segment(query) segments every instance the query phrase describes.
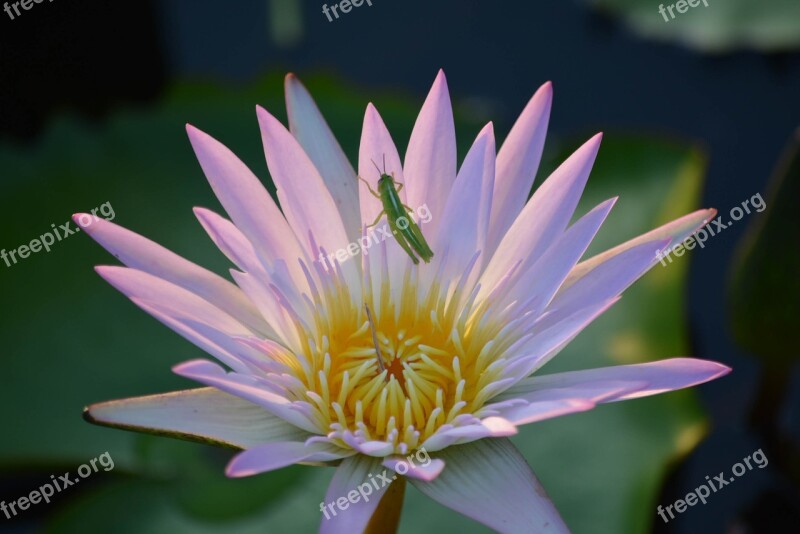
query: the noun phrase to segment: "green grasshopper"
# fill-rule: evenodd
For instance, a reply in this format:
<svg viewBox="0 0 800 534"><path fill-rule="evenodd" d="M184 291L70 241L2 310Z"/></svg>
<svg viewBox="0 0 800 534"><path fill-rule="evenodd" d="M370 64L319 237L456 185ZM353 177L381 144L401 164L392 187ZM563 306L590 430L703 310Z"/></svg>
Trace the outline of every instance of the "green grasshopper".
<svg viewBox="0 0 800 534"><path fill-rule="evenodd" d="M367 227L371 228L377 225L383 215L386 215L393 234L398 243L411 258L415 265L419 263L418 256L427 264L434 255L416 223L407 214L412 210L402 202L397 193L403 189L404 184L396 184L393 175L386 174L384 157L384 168L382 172L373 160L373 164L380 174L377 193L372 189L367 181L360 177L358 178L365 183L370 193L381 201L383 209L372 224Z"/></svg>

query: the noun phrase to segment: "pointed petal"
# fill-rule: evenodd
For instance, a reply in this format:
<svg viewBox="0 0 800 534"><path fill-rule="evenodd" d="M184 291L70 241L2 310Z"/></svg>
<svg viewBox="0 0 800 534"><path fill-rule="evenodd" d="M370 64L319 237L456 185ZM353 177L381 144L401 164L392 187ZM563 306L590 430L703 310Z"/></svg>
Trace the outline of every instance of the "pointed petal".
<svg viewBox="0 0 800 534"><path fill-rule="evenodd" d="M349 502L344 510L337 508L334 515L326 513L322 520L319 532L323 534L348 534L364 531L377 507L383 495L379 493L371 496L373 485L369 483L369 475L377 475L381 469L381 459L358 454L345 459L341 463L337 468L326 493L324 503L333 503L342 498L346 498ZM362 484L365 488L361 494L358 491ZM388 486L380 488L379 492L384 492ZM365 499L366 488L370 490ZM353 499L348 496L355 491ZM396 476L391 479L396 480Z"/></svg>
<svg viewBox="0 0 800 534"><path fill-rule="evenodd" d="M250 476L282 468L299 462L323 462L336 460L353 453L327 443L311 443L284 441L263 444L246 450L238 454L231 460L226 468L226 475L230 477L241 477Z"/></svg>
<svg viewBox="0 0 800 534"><path fill-rule="evenodd" d="M128 267L145 272L185 289L208 301L229 314L256 332L271 333L270 329L253 305L240 289L227 280L181 257L158 244L138 234L103 219L98 219L91 224L82 228L97 242ZM81 214L77 214L72 217L78 225Z"/></svg>
<svg viewBox="0 0 800 534"><path fill-rule="evenodd" d="M435 458L434 459L428 458L429 462L425 464L418 465L410 462L408 458L400 456L384 458L382 465L401 475L425 481L432 481L438 476L445 467L445 463L441 459ZM413 455L410 456L413 461Z"/></svg>
<svg viewBox="0 0 800 534"><path fill-rule="evenodd" d="M539 257L527 271L522 273L509 294L514 296L523 295L526 301L522 308L537 316L550 302L565 279L588 247L616 201L616 197L600 204L570 227L560 238Z"/></svg>
<svg viewBox="0 0 800 534"><path fill-rule="evenodd" d="M481 251L480 264L485 248L495 175L495 143L493 127L490 122L481 131L466 156L440 219L441 227L448 231L438 233L434 242L434 253L441 252L447 247L446 267L441 274L444 279L454 279L463 273L476 251Z"/></svg>
<svg viewBox="0 0 800 534"><path fill-rule="evenodd" d="M450 428L449 424L442 427L427 439L422 446L428 453L444 449L453 445L468 443L485 438L495 438L512 436L518 433L516 426L502 417L492 416L482 420L477 424L472 424Z"/></svg>
<svg viewBox="0 0 800 534"><path fill-rule="evenodd" d="M489 258L503 237L523 208L529 196L541 158L546 136L552 101L552 84L548 82L539 88L528 103L506 138L497 156L497 177L495 183L491 211L491 222L486 253Z"/></svg>
<svg viewBox="0 0 800 534"><path fill-rule="evenodd" d="M444 72L440 71L437 76L422 108L412 131L404 162L404 175L407 185L407 193L408 205L413 209L426 204L433 215L430 225L430 238L434 237L438 231L439 221L456 176L456 141L452 109Z"/></svg>
<svg viewBox="0 0 800 534"><path fill-rule="evenodd" d="M298 142L278 120L259 106L257 110L268 168L277 188L278 197L287 220L313 261L320 254L320 250L312 250L312 238L315 246L334 252L347 247L349 242L338 207L317 170ZM342 264L342 271L348 281L351 291L359 288L358 262L349 261ZM354 294L354 300L359 301L359 297Z"/></svg>
<svg viewBox="0 0 800 534"><path fill-rule="evenodd" d="M290 130L316 167L332 197L340 213L350 242L354 242L360 237L361 225L356 174L309 92L295 75L289 73L285 79L285 87L286 101Z"/></svg>
<svg viewBox="0 0 800 534"><path fill-rule="evenodd" d="M694 386L723 376L731 372L730 368L717 362L688 358L675 358L647 363L608 367L544 375L535 375L520 382L494 400L520 398L528 400L556 394L585 395L594 392L596 402L602 403L619 401L642 397Z"/></svg>
<svg viewBox="0 0 800 534"><path fill-rule="evenodd" d="M628 249L612 257L599 265L589 273L564 289L559 290L548 309L552 310L565 309L575 310L611 298L620 294L634 282L646 273L654 264L654 260L659 252L663 251L668 244L669 240L659 240L644 243Z"/></svg>
<svg viewBox="0 0 800 534"><path fill-rule="evenodd" d="M293 425L312 433L318 434L320 430L314 422L305 414L295 408L293 403L281 396L269 390L262 384L258 382L254 376L236 373L226 373L224 369L215 363L205 360L192 360L173 367L173 372L179 375L216 388L262 406L274 415Z"/></svg>
<svg viewBox="0 0 800 534"><path fill-rule="evenodd" d="M255 404L213 388L199 388L189 390L104 402L91 405L84 409L84 418L95 424L129 430L173 437L221 446L242 449L272 441L305 440L310 434L289 424Z"/></svg>
<svg viewBox="0 0 800 534"><path fill-rule="evenodd" d="M668 240L674 244L681 242L715 218L717 211L714 209L703 209L691 213L619 245L582 262L573 269L564 284L565 288L575 283L601 264L634 247L648 242L660 240ZM658 260L654 257L651 264L655 264Z"/></svg>
<svg viewBox="0 0 800 534"><path fill-rule="evenodd" d="M261 259L269 265L279 259L286 261L289 266L292 277L298 287L307 289L307 283L302 271L297 264L297 259L305 257L294 233L285 218L264 186L245 164L238 159L227 147L207 134L187 124L187 132L199 162L215 194L236 226L249 240Z"/></svg>
<svg viewBox="0 0 800 534"><path fill-rule="evenodd" d="M520 425L529 424L574 413L586 411L595 407L595 403L585 399L565 399L561 400L546 400L532 401L515 406L500 410L502 417L515 425Z"/></svg>
<svg viewBox="0 0 800 534"><path fill-rule="evenodd" d="M526 262L538 257L563 233L572 217L589 175L600 145L602 134L598 134L584 144L553 172L549 178L538 188L514 222L498 246L481 279L482 294L491 291L507 271L518 262Z"/></svg>
<svg viewBox="0 0 800 534"><path fill-rule="evenodd" d="M386 172L393 176L399 188L405 181L401 162L398 152L389 132L376 108L370 103L367 107L364 117L359 152L359 176L369 183L373 191L377 191L377 183L380 175L374 164L382 168L385 157ZM394 239L385 239L381 231L390 232L385 216L376 228L367 230L366 236L376 240L381 239L380 245L371 247L364 261L369 263L373 286L373 295L379 296L382 282L381 269L377 268L380 263L381 247L385 246L390 280L394 280L393 287L398 287L407 266L411 260ZM359 180L359 189L361 213L361 219L364 225L372 224L383 209L381 200L373 196L365 184ZM401 200L407 203L406 196L407 187L402 187L398 194ZM410 206L415 209L419 206Z"/></svg>
<svg viewBox="0 0 800 534"><path fill-rule="evenodd" d="M440 503L499 532L568 533L568 529L532 471L518 450L505 438L481 440L465 445L451 447L439 452L448 467L432 482L410 479L411 483L423 493Z"/></svg>

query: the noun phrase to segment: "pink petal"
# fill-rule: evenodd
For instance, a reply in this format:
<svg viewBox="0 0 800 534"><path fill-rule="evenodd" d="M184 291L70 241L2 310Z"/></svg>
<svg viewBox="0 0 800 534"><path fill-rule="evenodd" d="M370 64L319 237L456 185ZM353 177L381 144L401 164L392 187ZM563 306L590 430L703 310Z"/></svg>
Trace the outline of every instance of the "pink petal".
<svg viewBox="0 0 800 534"><path fill-rule="evenodd" d="M124 264L134 269L148 273L189 291L208 301L229 314L256 332L267 333L272 331L260 316L253 305L235 285L215 274L183 258L152 241L144 237L103 219L98 219L91 224L82 228L96 241ZM77 214L72 217L77 222L83 214Z"/></svg>
<svg viewBox="0 0 800 534"><path fill-rule="evenodd" d="M498 246L480 281L485 291L492 290L509 269L518 262L522 262L523 268L540 256L564 231L572 217L594 162L603 134L598 134L584 144L559 167L552 174L536 191L512 225Z"/></svg>
<svg viewBox="0 0 800 534"><path fill-rule="evenodd" d="M252 376L238 373L226 373L222 367L206 360L192 360L173 367L173 371L179 375L216 388L262 406L274 415L295 426L313 433L319 433L319 427L303 413L295 408L292 402L269 390Z"/></svg>
<svg viewBox="0 0 800 534"><path fill-rule="evenodd" d="M331 252L347 248L349 241L338 207L317 170L298 142L279 121L259 106L257 110L268 168L277 188L277 193L284 213L295 233L313 261L320 253L320 249L312 250L312 238L315 245ZM344 262L341 267L352 291L359 288L358 262ZM360 297L353 295L354 300L358 301Z"/></svg>
<svg viewBox="0 0 800 534"><path fill-rule="evenodd" d="M334 503L343 498L348 500L344 511L334 504L332 512L328 506L321 520L320 534L350 534L364 531L391 482L383 488L384 483L379 476L382 472L380 459L360 454L344 459L337 468L326 493L323 504ZM396 477L388 477L394 481ZM379 489L374 489L376 483Z"/></svg>
<svg viewBox="0 0 800 534"><path fill-rule="evenodd" d="M490 257L503 237L525 205L531 190L540 161L546 136L552 101L552 84L548 82L539 88L528 103L509 133L497 156L497 173L491 210L491 223L487 243L486 255Z"/></svg>
<svg viewBox="0 0 800 534"><path fill-rule="evenodd" d="M481 251L480 265L485 248L495 175L495 141L493 127L490 122L480 132L466 156L440 219L442 227L448 230L437 235L433 247L434 253L441 253L447 248L446 266L441 274L444 279L455 279L463 273L476 251Z"/></svg>
<svg viewBox="0 0 800 534"><path fill-rule="evenodd" d="M597 402L606 403L642 397L694 386L723 376L731 372L730 368L717 362L688 358L674 358L648 363L616 366L544 375L538 375L527 378L505 392L499 398L518 398L529 399L544 395L553 395L553 392L585 392L594 390L599 394L605 392L604 396L597 398Z"/></svg>
<svg viewBox="0 0 800 534"><path fill-rule="evenodd" d="M542 400L501 410L502 417L506 419L515 425L521 425L533 423L574 413L586 411L595 407L595 403L585 399L564 399L562 400Z"/></svg>
<svg viewBox="0 0 800 534"><path fill-rule="evenodd" d="M226 469L226 475L230 477L241 477L250 476L282 468L299 462L322 462L336 460L353 453L326 443L317 443L307 444L303 442L284 441L267 443L245 450L234 457L229 463Z"/></svg>
<svg viewBox="0 0 800 534"><path fill-rule="evenodd" d="M392 470L401 475L420 480L431 481L437 477L445 467L445 463L441 459L428 457L428 464L421 463L418 465L414 462L419 460L412 453L408 457L396 456L383 459L382 465Z"/></svg>
<svg viewBox="0 0 800 534"><path fill-rule="evenodd" d="M703 209L691 213L619 245L578 264L571 272L565 283L565 287L571 285L603 263L620 254L632 248L645 243L661 240L667 240L674 244L680 243L715 217L717 212L715 209ZM654 257L651 264L655 264L658 260Z"/></svg>
<svg viewBox="0 0 800 534"><path fill-rule="evenodd" d="M663 250L669 244L669 240L657 240L634 246L612 257L599 265L589 273L564 289L559 290L548 309L553 310L563 309L568 310L573 310L598 303L618 295L649 270L653 265L653 261L659 251Z"/></svg>
<svg viewBox="0 0 800 534"><path fill-rule="evenodd" d="M305 440L309 434L272 415L257 405L213 388L200 388L189 390L104 402L91 405L85 409L84 417L95 424L175 437L195 441L236 448L247 448L270 441Z"/></svg>
<svg viewBox="0 0 800 534"><path fill-rule="evenodd" d="M616 197L599 205L572 225L560 238L541 255L529 269L521 274L509 294L513 296L524 295L524 303L520 308L538 316L549 303L572 269L588 247L616 201Z"/></svg>
<svg viewBox="0 0 800 534"><path fill-rule="evenodd" d="M435 480L428 482L409 478L412 484L423 493L438 502L499 532L569 533L567 528L553 504L518 450L505 438L479 440L469 444L445 449L438 454L448 466Z"/></svg>
<svg viewBox="0 0 800 534"><path fill-rule="evenodd" d="M207 134L187 124L187 132L199 162L216 195L236 226L248 239L262 260L269 266L278 259L286 261L291 270L292 278L299 288L307 288L306 280L296 260L305 257L292 229L270 195L255 175L228 148Z"/></svg>
<svg viewBox="0 0 800 534"><path fill-rule="evenodd" d="M332 197L340 213L350 242L356 241L360 237L361 225L356 174L309 92L295 75L289 73L285 79L285 87L286 101L290 130L316 167Z"/></svg>
<svg viewBox="0 0 800 534"><path fill-rule="evenodd" d="M436 234L439 222L456 176L456 141L452 109L446 81L443 71L439 71L413 128L404 162L404 175L407 185L407 193L408 205L413 209L426 204L433 215L427 237L433 238Z"/></svg>
<svg viewBox="0 0 800 534"><path fill-rule="evenodd" d="M492 416L482 420L478 423L454 427L446 426L442 427L426 440L422 446L428 453L444 449L451 446L468 443L485 438L495 438L512 436L517 434L518 430L514 424L502 417Z"/></svg>

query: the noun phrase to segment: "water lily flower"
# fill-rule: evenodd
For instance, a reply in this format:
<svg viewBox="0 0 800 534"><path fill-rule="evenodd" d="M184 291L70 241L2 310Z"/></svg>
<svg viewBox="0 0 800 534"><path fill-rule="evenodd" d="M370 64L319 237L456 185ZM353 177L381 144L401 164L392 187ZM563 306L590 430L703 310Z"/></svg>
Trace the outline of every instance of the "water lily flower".
<svg viewBox="0 0 800 534"><path fill-rule="evenodd" d="M356 173L305 87L291 74L285 79L289 129L261 107L256 108L269 171L277 189L278 206L256 176L227 147L195 127L186 127L201 167L230 219L204 208L194 208L201 225L234 266L231 282L122 227L100 219L84 230L126 266L97 266L98 273L142 309L218 360L197 359L176 366L173 371L206 387L96 404L86 408L86 418L100 424L175 436L240 449L225 471L232 477L254 475L297 463L337 465L324 502L346 496L371 474L396 469L407 455L425 449L432 459L427 466L413 465L391 484L409 483L434 500L500 532L566 532L566 525L520 453L508 439L522 425L590 409L599 404L637 398L696 385L727 374L731 369L716 362L685 358L553 374L537 372L657 262L657 253L686 238L715 216L714 209L699 210L581 262L583 255L617 199L608 199L570 224L601 143L600 133L584 143L529 196L542 153L553 93L548 82L533 95L498 152L491 123L481 130L458 169L453 115L445 77L440 71L418 116L403 161L376 107L366 108ZM370 236L367 227L383 208L357 176L375 188L380 174L373 164L384 159L406 205L413 209L425 205L433 216L421 228L436 255L429 264L415 265L392 238L343 261L333 253ZM380 502L359 500L330 519L321 519L321 532L361 532L367 527Z"/></svg>

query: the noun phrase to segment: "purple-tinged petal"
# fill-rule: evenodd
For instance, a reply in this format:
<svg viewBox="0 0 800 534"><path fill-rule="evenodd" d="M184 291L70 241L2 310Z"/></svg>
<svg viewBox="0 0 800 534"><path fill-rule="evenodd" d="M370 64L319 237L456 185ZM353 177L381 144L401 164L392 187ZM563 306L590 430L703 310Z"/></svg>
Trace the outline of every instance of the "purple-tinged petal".
<svg viewBox="0 0 800 534"><path fill-rule="evenodd" d="M453 445L463 444L486 438L496 438L512 436L518 433L516 426L502 417L492 416L486 418L475 424L469 424L461 426L444 425L432 435L422 444L422 448L429 452L441 450Z"/></svg>
<svg viewBox="0 0 800 534"><path fill-rule="evenodd" d="M394 471L399 474L407 477L425 481L433 481L441 472L445 466L445 462L437 458L431 459L430 457L428 464L422 464L418 465L414 462L415 456L412 454L406 457L400 456L395 456L384 459L382 465Z"/></svg>
<svg viewBox="0 0 800 534"><path fill-rule="evenodd" d="M252 376L236 373L226 373L224 369L215 363L205 360L193 360L174 366L172 371L179 375L216 388L262 406L276 416L295 426L313 433L320 433L318 426L307 413L303 413L296 405L285 398L269 390Z"/></svg>
<svg viewBox="0 0 800 534"><path fill-rule="evenodd" d="M224 255L240 269L246 272L252 270L254 266L260 265L260 261L251 243L237 227L230 221L208 209L195 207L194 212L204 229L217 247L222 251Z"/></svg>
<svg viewBox="0 0 800 534"><path fill-rule="evenodd" d="M288 441L305 440L309 434L271 414L255 404L213 388L199 388L188 390L103 402L88 406L84 411L84 418L95 424L173 437L228 447L243 449L272 441Z"/></svg>
<svg viewBox="0 0 800 534"><path fill-rule="evenodd" d="M523 208L529 196L541 158L546 136L552 101L552 84L548 82L539 88L530 100L510 131L497 156L497 173L491 210L491 221L487 243L486 255L490 257L503 237Z"/></svg>
<svg viewBox="0 0 800 534"><path fill-rule="evenodd" d="M516 398L529 399L538 396L558 394L558 392L588 392L607 393L596 400L599 404L637 398L694 386L723 376L731 372L730 368L717 362L688 358L675 358L648 363L606 367L593 369L532 376L520 382L499 396L497 400Z"/></svg>
<svg viewBox="0 0 800 534"><path fill-rule="evenodd" d="M312 260L318 257L320 250L312 250L312 236L314 246L333 252L348 247L349 241L338 207L313 163L298 142L278 120L262 108L258 106L257 111L268 168L276 186L278 197L287 220ZM342 271L348 281L350 290L358 291L360 281L357 262L343 262ZM357 302L361 298L356 294L352 297Z"/></svg>
<svg viewBox="0 0 800 534"><path fill-rule="evenodd" d="M715 217L717 212L715 209L702 209L682 217L619 245L582 262L573 269L564 284L564 288L570 286L600 265L620 254L639 245L649 242L661 240L667 240L674 244L680 243ZM658 260L655 256L652 261L653 266Z"/></svg>
<svg viewBox="0 0 800 534"><path fill-rule="evenodd" d="M325 510L319 530L320 534L350 534L364 531L389 485L381 488L378 493L372 494L373 486L370 482L370 476L381 474L381 459L358 454L345 459L341 463L337 468L326 493L323 503L334 503L343 498L348 498L349 503L344 510L337 508L330 512ZM364 497L357 490L362 486L369 489L369 493L363 488ZM348 497L352 492L356 492L358 498L353 497L354 503Z"/></svg>
<svg viewBox="0 0 800 534"><path fill-rule="evenodd" d="M357 180L355 172L353 168L309 92L295 75L290 73L286 76L284 85L290 130L318 170L338 209L350 242L354 242L360 237L361 229Z"/></svg>
<svg viewBox="0 0 800 534"><path fill-rule="evenodd" d="M441 275L444 280L455 279L463 272L476 252L485 250L495 175L495 140L492 122L481 130L465 158L443 211L440 217L440 225L448 231L437 234L432 242L434 253L449 248L446 260L447 265ZM479 267L484 256L482 252L478 265ZM480 271L476 268L475 275Z"/></svg>
<svg viewBox="0 0 800 534"><path fill-rule="evenodd" d="M219 276L181 257L158 244L138 234L103 219L99 219L82 228L97 242L128 267L147 273L183 288L210 302L246 325L254 331L269 334L273 333L250 301L235 285ZM81 214L77 214L72 217L78 225Z"/></svg>
<svg viewBox="0 0 800 534"><path fill-rule="evenodd" d="M262 260L268 265L280 259L289 265L292 278L299 288L307 289L307 282L296 260L304 257L303 251L286 219L262 184L246 165L221 143L207 134L187 124L187 132L199 162L214 192L236 226L248 239ZM300 237L307 240L307 236Z"/></svg>
<svg viewBox="0 0 800 534"><path fill-rule="evenodd" d="M263 444L246 450L236 455L229 463L226 468L226 475L230 477L241 477L250 476L286 467L295 463L308 462L323 462L335 460L351 455L352 452L327 443L315 443L307 444L303 442L282 441Z"/></svg>
<svg viewBox="0 0 800 534"><path fill-rule="evenodd" d="M529 269L521 274L509 294L525 296L520 309L538 315L545 309L567 276L588 247L616 201L616 197L599 205L572 225L561 237L541 255Z"/></svg>
<svg viewBox="0 0 800 534"><path fill-rule="evenodd" d="M539 187L506 233L488 264L480 282L483 294L491 291L509 269L518 262L522 262L523 268L530 262L534 261L563 233L572 217L591 170L601 142L602 134L597 134L578 149L548 177L546 181Z"/></svg>
<svg viewBox="0 0 800 534"><path fill-rule="evenodd" d="M577 413L589 410L595 407L595 403L585 399L564 399L560 400L546 400L534 401L516 406L500 410L501 416L515 425L521 425L533 423L574 413Z"/></svg>
<svg viewBox="0 0 800 534"><path fill-rule="evenodd" d="M406 181L408 205L413 209L426 204L433 216L429 225L430 229L425 237L432 238L436 235L440 218L456 177L456 141L452 109L446 81L443 71L439 71L413 128L404 162L404 176Z"/></svg>
<svg viewBox="0 0 800 534"><path fill-rule="evenodd" d="M428 482L409 478L412 484L423 493L438 502L499 532L569 533L568 529L531 469L517 449L505 438L480 440L466 445L450 447L438 453L448 466L435 480Z"/></svg>
<svg viewBox="0 0 800 534"><path fill-rule="evenodd" d="M364 118L360 143L358 168L360 177L370 184L373 191L378 191L377 183L380 175L375 165L382 169L385 157L386 172L393 176L398 188L405 183L401 161L396 146L377 109L370 103L367 107ZM383 240L381 231L387 223L385 215L376 228L367 230L366 238L382 239L381 243L370 248L363 260L369 267L370 272L373 276L373 292L379 296L382 279L379 275L382 271L378 267L381 255L381 247L385 246L390 280L394 280L393 287L398 287L407 266L411 260L394 239ZM359 180L361 220L364 225L371 225L382 211L383 207L381 200L373 196L365 184ZM402 187L398 194L401 200L406 203L406 187ZM424 224L421 231L425 232ZM420 206L410 206L415 209ZM387 225L385 231L389 231Z"/></svg>
<svg viewBox="0 0 800 534"><path fill-rule="evenodd" d="M560 289L549 306L547 310L575 310L590 306L613 297L619 295L652 267L654 258L669 244L669 240L658 240L641 244L628 249L616 255L599 265L588 274L565 289Z"/></svg>

